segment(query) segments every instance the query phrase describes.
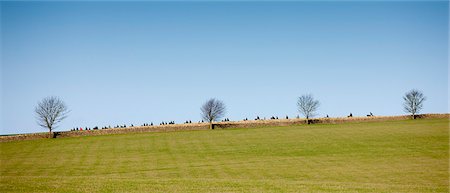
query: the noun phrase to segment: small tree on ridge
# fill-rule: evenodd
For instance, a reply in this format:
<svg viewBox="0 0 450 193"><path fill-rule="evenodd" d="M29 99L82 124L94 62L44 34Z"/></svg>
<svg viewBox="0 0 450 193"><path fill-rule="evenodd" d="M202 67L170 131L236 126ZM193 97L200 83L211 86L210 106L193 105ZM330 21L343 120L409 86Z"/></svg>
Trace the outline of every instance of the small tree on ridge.
<svg viewBox="0 0 450 193"><path fill-rule="evenodd" d="M404 109L405 112L413 114L412 115L413 119L416 119L416 115L423 107L423 103L426 99L426 98L421 91L414 89L406 93L405 92L405 96L403 96L404 101L403 105Z"/></svg>
<svg viewBox="0 0 450 193"><path fill-rule="evenodd" d="M202 119L205 121L210 123L210 128L213 129L214 129L212 123L212 122L217 120L224 116L225 114L226 109L225 104L221 101L214 98L207 100L203 105L202 104L201 111Z"/></svg>
<svg viewBox="0 0 450 193"><path fill-rule="evenodd" d="M67 107L63 101L57 97L53 96L49 97L47 97L43 99L43 100L39 102L35 109L36 119L37 117L37 122L40 126L48 129L49 131L49 137L52 137L52 133L53 129L57 126L57 124L67 117L68 112L68 108Z"/></svg>
<svg viewBox="0 0 450 193"><path fill-rule="evenodd" d="M297 104L298 108L298 111L305 116L307 120L311 117L315 116L315 112L318 108L320 104L318 100L315 100L311 94L306 94L308 95L302 95L302 96L298 98Z"/></svg>

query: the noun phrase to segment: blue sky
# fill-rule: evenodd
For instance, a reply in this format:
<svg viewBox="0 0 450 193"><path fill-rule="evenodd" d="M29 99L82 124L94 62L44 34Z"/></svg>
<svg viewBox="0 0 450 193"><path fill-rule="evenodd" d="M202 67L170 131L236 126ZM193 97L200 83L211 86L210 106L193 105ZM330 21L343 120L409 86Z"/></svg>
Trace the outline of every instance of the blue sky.
<svg viewBox="0 0 450 193"><path fill-rule="evenodd" d="M216 97L227 104L227 117L234 121L246 118L297 115L296 100L300 95L310 93L321 102L317 117L327 116L338 117L352 113L356 116L364 116L372 111L375 115L404 115L402 108L402 95L412 88L422 90L428 99L425 103L423 113L448 113L448 2L349 2L115 2L1 2L1 134L16 133L45 132L35 123L34 108L39 100L47 96L58 96L66 102L71 111L68 118L56 130L66 130L76 127L88 127L123 124L136 124L166 121L200 120L200 107L208 98Z"/></svg>

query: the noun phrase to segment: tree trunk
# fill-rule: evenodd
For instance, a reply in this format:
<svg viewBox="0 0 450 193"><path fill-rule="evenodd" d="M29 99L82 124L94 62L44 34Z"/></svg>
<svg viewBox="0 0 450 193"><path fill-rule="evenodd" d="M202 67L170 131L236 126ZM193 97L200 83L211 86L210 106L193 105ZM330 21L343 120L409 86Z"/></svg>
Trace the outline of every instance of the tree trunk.
<svg viewBox="0 0 450 193"><path fill-rule="evenodd" d="M49 129L49 138L53 138L52 131L53 130Z"/></svg>

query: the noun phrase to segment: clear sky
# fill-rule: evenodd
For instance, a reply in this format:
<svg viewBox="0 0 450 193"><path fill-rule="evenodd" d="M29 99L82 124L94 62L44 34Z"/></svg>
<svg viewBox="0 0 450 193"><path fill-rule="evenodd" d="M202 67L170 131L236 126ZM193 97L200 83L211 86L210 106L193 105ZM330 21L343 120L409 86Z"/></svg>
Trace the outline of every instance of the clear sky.
<svg viewBox="0 0 450 193"><path fill-rule="evenodd" d="M200 120L200 106L208 99L214 97L223 101L227 106L227 117L234 121L246 118L297 115L296 99L303 94L311 93L321 104L317 117L327 116L340 117L352 113L356 116L364 116L370 112L376 115L404 115L402 108L402 95L412 88L422 90L427 97L422 113L448 113L448 30L449 3L445 1L433 2L347 2L110 2L1 2L1 134L39 132L47 131L36 124L34 110L38 101L47 96L58 96L65 101L71 111L68 118L56 130L69 130L74 127L88 127L124 124L136 124L166 121Z"/></svg>

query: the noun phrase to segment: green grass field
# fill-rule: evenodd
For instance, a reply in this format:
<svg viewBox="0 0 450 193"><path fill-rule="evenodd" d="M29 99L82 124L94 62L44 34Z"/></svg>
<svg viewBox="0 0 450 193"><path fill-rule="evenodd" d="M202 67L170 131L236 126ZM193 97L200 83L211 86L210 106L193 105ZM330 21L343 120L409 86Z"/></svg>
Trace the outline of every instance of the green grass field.
<svg viewBox="0 0 450 193"><path fill-rule="evenodd" d="M419 120L390 121L369 123L349 123L334 125L304 125L284 127L268 127L248 129L236 129L134 134L34 140L0 143L1 151L1 181L0 192L449 192L449 164L449 119L426 119Z"/></svg>

